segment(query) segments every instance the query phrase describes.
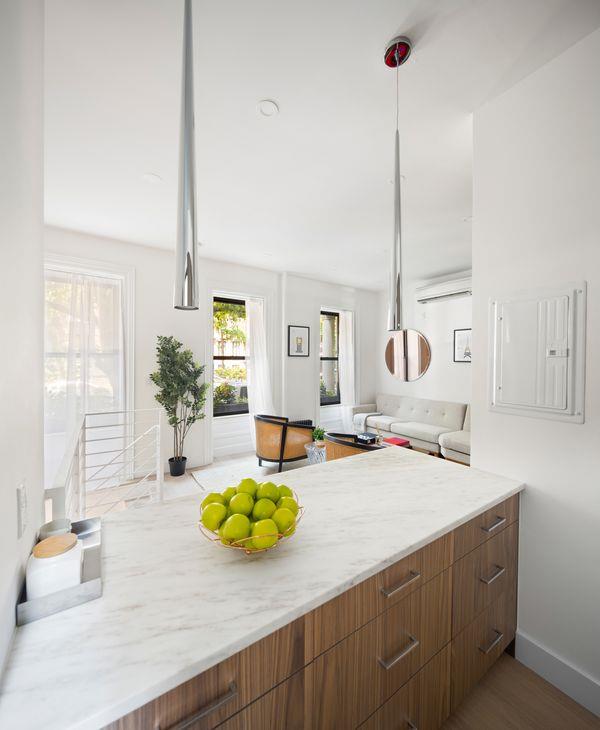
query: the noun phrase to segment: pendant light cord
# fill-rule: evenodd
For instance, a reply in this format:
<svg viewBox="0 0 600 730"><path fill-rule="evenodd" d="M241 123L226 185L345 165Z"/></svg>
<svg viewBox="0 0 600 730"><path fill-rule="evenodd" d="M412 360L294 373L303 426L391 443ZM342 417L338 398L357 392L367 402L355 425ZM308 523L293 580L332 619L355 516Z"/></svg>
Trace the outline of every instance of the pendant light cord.
<svg viewBox="0 0 600 730"><path fill-rule="evenodd" d="M399 64L400 66L399 57L399 52L397 47L396 49L396 130L399 131Z"/></svg>

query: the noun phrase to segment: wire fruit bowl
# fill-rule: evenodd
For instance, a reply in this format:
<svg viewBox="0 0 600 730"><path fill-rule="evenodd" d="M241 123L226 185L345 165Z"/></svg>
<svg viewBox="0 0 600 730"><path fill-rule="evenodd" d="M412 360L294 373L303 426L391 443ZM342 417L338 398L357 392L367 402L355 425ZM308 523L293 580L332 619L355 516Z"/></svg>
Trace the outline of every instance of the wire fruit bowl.
<svg viewBox="0 0 600 730"><path fill-rule="evenodd" d="M293 531L286 534L278 533L260 535L260 538L271 537L277 537L277 541L272 545L268 547L256 549L251 546L253 538L252 536L228 543L224 543L219 535L206 527L202 524L201 519L198 523L198 527L203 536L210 541L219 545L225 548L241 551L247 555L251 555L271 550L277 547L281 541L290 539L295 533L299 523L305 511L304 507L299 505L299 507L293 527ZM297 504L298 500L296 493L293 494Z"/></svg>

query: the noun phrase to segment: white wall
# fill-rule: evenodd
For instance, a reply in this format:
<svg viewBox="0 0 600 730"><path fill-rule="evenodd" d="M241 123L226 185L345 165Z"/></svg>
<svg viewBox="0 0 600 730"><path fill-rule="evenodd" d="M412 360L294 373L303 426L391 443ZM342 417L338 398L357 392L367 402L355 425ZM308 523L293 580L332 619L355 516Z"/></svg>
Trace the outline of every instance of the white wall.
<svg viewBox="0 0 600 730"><path fill-rule="evenodd" d="M379 315L377 335L377 354L375 360L377 371L377 392L411 396L439 400L467 403L471 403L471 364L453 362L453 334L455 329L471 328L472 319L472 298L467 296L441 300L425 304L418 304L415 292L417 287L452 278L467 276L471 272L461 272L454 276L441 277L427 281L410 281L406 284L403 298L404 318L407 327L417 329L425 335L431 347L431 364L424 376L418 380L408 383L400 381L391 375L386 367L383 354L389 337L386 327L389 298L387 290L381 294L379 304Z"/></svg>
<svg viewBox="0 0 600 730"><path fill-rule="evenodd" d="M474 229L473 233L474 331L472 465L519 479L527 484L521 511L517 657L600 715L600 450L600 380L598 373L600 350L600 31L595 32L477 112L474 127ZM488 299L520 289L557 285L578 280L588 281L586 417L583 425L492 413L487 406L487 375Z"/></svg>
<svg viewBox="0 0 600 730"><path fill-rule="evenodd" d="M347 310L355 312L355 387L358 404L374 397L375 389L375 370L373 355L375 349L378 318L378 293L285 274L282 286L283 297L282 340L283 374L282 406L284 414L293 419L312 419L315 424L321 421L332 425L338 422L327 417L328 407L320 409L318 388L320 368L319 352L320 314L321 309ZM310 358L287 357L287 327L291 325L308 325L310 329Z"/></svg>
<svg viewBox="0 0 600 730"><path fill-rule="evenodd" d="M47 227L45 235L45 250L50 253L91 259L135 267L135 408L155 408L154 388L148 376L155 366L155 347L157 334L172 334L193 350L198 361L209 365L206 372L209 379L212 351L212 294L216 292L242 296L251 295L264 297L271 364L272 388L276 410L292 418L311 418L318 422L319 349L318 345L320 308L325 306L356 311L357 362L356 380L359 398L373 398L375 383L374 369L370 366L375 334L372 324L377 315L377 297L376 293L259 269L201 258L201 309L195 312L173 310L172 303L174 252L92 236L82 233ZM214 453L217 457L252 449L248 416L229 416L206 420L194 426L186 440L185 450L189 467L207 463L211 457L209 445L214 439ZM311 326L311 357L305 358L287 358L287 324L307 324ZM165 462L171 454L169 431L166 426L162 452Z"/></svg>
<svg viewBox="0 0 600 730"><path fill-rule="evenodd" d="M0 304L3 355L0 360L0 460L2 467L0 490L0 671L14 630L15 605L23 567L32 545L43 515L42 446L42 324L43 318L42 273L43 163L42 141L43 133L43 0L4 0L0 5L0 198L0 269L2 273ZM16 488L22 481L26 482L28 501L28 528L20 540L17 534Z"/></svg>

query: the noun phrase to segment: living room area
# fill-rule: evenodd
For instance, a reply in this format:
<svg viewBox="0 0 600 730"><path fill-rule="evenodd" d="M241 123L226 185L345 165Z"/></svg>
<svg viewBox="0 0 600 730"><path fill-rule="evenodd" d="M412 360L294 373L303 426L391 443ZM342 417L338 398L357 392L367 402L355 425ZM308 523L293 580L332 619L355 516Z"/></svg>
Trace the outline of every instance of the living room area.
<svg viewBox="0 0 600 730"><path fill-rule="evenodd" d="M177 728L189 723L230 730L388 730L402 721L425 730L600 728L599 600L598 457L600 390L594 368L600 322L594 287L599 278L600 4L597 0L449 0L211 3L200 0L8 0L0 6L0 71L5 112L0 116L2 263L1 305L5 350L1 363L3 484L0 505L0 726L66 728ZM35 597L35 580L54 562L71 561L73 582ZM266 645L282 638L275 661L258 662Z"/></svg>

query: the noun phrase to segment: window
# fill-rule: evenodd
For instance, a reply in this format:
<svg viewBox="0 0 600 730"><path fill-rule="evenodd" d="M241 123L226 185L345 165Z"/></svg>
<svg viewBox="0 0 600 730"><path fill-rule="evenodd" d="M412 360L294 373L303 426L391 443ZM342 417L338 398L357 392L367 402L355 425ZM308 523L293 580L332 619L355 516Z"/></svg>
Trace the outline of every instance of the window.
<svg viewBox="0 0 600 730"><path fill-rule="evenodd" d="M213 415L218 416L248 413L246 358L247 326L245 301L221 297L213 297Z"/></svg>
<svg viewBox="0 0 600 730"><path fill-rule="evenodd" d="M322 311L320 318L320 405L340 404L339 373L339 313Z"/></svg>
<svg viewBox="0 0 600 730"><path fill-rule="evenodd" d="M45 262L45 340L44 363L44 429L45 481L47 487L52 484L71 436L78 427L80 419L85 413L124 410L129 406L126 391L129 362L126 351L128 330L128 299L130 288L128 274L96 270L83 262L78 264L58 259Z"/></svg>

